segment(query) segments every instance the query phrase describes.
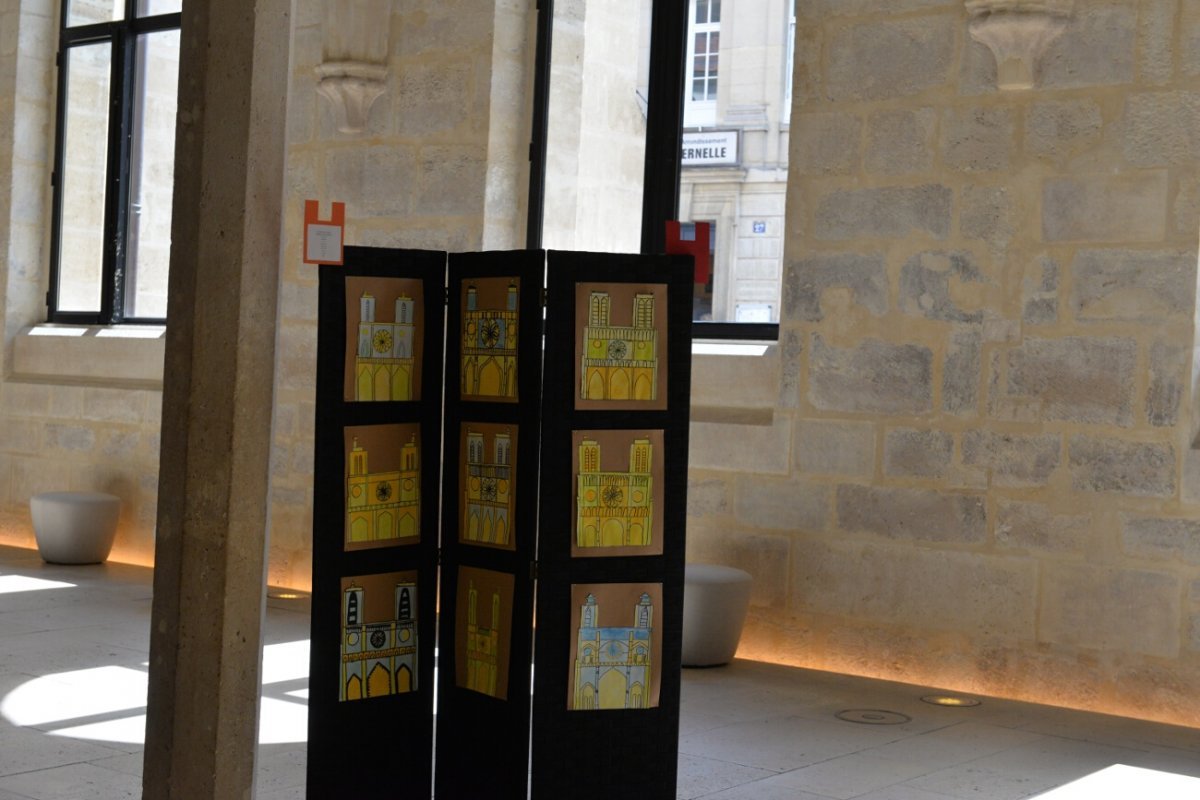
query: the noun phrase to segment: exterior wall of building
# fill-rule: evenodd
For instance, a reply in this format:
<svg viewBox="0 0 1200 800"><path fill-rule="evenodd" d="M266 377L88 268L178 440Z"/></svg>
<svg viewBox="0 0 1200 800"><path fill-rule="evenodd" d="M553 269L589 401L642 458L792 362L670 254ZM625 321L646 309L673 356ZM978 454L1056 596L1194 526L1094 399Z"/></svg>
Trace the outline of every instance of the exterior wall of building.
<svg viewBox="0 0 1200 800"><path fill-rule="evenodd" d="M1193 382L1200 178L1195 137L1200 80L1200 9L1177 0L1105 0L1083 3L1040 60L1032 91L999 91L994 55L969 37L965 5L957 0L834 3L800 0L781 344L763 359L696 359L688 559L740 564L756 575L752 619L740 651L742 656L1200 725L1200 500Z"/></svg>
<svg viewBox="0 0 1200 800"><path fill-rule="evenodd" d="M722 4L717 99L712 123L700 129L695 113L684 114L688 132L737 131L739 139L737 165L684 166L681 183L680 219L715 223L714 277L711 310L712 320L738 320L754 321L779 322L788 162L789 113L786 68L792 0L741 0Z"/></svg>

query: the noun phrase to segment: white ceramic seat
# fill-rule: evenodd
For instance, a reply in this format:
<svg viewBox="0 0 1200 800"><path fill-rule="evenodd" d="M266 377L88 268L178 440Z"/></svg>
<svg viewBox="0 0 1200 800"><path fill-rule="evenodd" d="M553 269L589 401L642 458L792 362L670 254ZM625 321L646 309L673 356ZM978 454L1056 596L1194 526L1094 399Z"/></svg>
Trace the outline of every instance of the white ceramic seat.
<svg viewBox="0 0 1200 800"><path fill-rule="evenodd" d="M714 666L727 663L732 659L737 648L749 603L752 580L751 575L742 570L726 566L703 564L686 564L685 572L682 647L682 666Z"/></svg>
<svg viewBox="0 0 1200 800"><path fill-rule="evenodd" d="M62 564L91 564L106 561L112 547L120 512L120 499L114 495L96 492L48 492L35 495L29 500L35 536L41 557L47 562Z"/></svg>

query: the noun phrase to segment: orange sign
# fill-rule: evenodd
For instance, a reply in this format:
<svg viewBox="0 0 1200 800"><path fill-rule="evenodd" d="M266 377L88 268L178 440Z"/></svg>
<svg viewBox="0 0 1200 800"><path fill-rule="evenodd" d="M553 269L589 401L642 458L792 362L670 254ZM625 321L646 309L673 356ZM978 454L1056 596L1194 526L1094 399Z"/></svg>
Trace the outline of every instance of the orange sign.
<svg viewBox="0 0 1200 800"><path fill-rule="evenodd" d="M303 263L339 265L343 264L343 253L345 218L345 203L333 202L330 220L319 219L319 206L317 200L305 200L304 248Z"/></svg>

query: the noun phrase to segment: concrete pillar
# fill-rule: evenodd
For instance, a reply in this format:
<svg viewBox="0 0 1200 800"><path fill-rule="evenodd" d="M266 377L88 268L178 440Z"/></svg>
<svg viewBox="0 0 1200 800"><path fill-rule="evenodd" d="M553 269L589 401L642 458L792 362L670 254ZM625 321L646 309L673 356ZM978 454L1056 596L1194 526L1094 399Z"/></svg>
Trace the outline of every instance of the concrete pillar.
<svg viewBox="0 0 1200 800"><path fill-rule="evenodd" d="M256 740L273 380L291 0L184 0L164 395L144 785L144 798L251 798Z"/></svg>

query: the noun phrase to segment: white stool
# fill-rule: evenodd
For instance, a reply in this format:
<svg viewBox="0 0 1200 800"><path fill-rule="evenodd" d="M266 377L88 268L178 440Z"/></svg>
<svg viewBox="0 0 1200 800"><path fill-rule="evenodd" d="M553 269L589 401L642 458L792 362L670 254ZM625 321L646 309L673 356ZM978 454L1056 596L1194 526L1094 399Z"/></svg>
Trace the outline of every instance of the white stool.
<svg viewBox="0 0 1200 800"><path fill-rule="evenodd" d="M682 647L682 666L714 666L727 663L732 659L737 648L749 603L752 580L751 575L739 569L725 566L702 564L686 564L685 571Z"/></svg>
<svg viewBox="0 0 1200 800"><path fill-rule="evenodd" d="M40 554L46 562L62 564L87 564L100 563L106 560L112 548L120 512L120 499L114 495L96 492L48 492L35 495L29 500L35 536Z"/></svg>

